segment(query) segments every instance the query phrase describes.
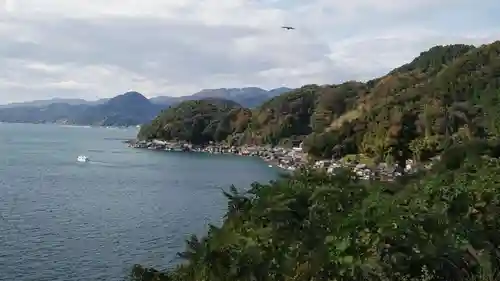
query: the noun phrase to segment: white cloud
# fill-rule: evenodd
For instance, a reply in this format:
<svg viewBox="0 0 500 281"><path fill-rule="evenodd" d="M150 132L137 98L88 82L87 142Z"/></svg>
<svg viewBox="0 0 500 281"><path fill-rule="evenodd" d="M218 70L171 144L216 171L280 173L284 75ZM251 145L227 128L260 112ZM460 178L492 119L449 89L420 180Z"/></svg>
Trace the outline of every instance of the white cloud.
<svg viewBox="0 0 500 281"><path fill-rule="evenodd" d="M43 73L48 73L61 74L65 69L66 68L62 65L50 65L42 62L30 61L28 62L18 61L18 63L24 64L24 68L32 70L39 71Z"/></svg>
<svg viewBox="0 0 500 281"><path fill-rule="evenodd" d="M386 72L410 60L424 50L436 44L465 43L479 44L494 41L500 34L499 21L491 11L500 9L500 5L493 0L485 0L480 7L466 0L416 0L357 0L343 1L321 0L102 0L73 1L63 0L3 0L5 9L0 12L0 63L0 103L58 96L93 99L112 96L133 89L150 96L188 94L203 88L224 87L259 86L267 88L285 86L294 87L311 83L333 83L355 79L368 79ZM292 25L298 28L293 31L281 30L280 25Z"/></svg>

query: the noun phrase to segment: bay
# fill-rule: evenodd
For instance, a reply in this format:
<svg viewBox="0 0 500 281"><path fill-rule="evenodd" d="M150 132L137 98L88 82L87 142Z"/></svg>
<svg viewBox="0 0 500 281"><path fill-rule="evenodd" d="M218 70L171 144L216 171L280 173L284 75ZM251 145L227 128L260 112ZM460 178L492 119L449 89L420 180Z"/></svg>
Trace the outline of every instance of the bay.
<svg viewBox="0 0 500 281"><path fill-rule="evenodd" d="M136 136L136 129L116 129L17 124L0 124L0 280L47 281L125 280L133 264L137 263L162 269L177 262L175 254L184 248L184 241L189 234L204 234L208 223L219 224L228 205L221 191L234 183L238 189L247 189L253 181L265 182L277 178L278 171L269 167L259 159L226 155L211 155L196 153L176 153L131 149L120 141ZM87 163L76 162L77 155L87 155L91 161Z"/></svg>

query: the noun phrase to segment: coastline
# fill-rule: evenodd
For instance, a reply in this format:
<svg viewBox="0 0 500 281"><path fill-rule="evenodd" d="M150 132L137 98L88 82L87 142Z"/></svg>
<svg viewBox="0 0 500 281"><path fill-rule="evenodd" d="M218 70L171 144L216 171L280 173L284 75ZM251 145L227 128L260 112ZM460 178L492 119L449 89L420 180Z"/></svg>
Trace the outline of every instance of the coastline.
<svg viewBox="0 0 500 281"><path fill-rule="evenodd" d="M243 156L259 157L271 167L277 167L285 171L290 172L306 167L326 170L327 173L334 174L336 169L343 168L349 169L356 174L359 178L364 180L379 179L388 181L392 181L397 177L403 175L395 164L382 163L372 164L372 165L364 163L358 159L348 159L351 157L346 157L340 160L326 159L310 162L307 153L303 151L301 147L286 148L280 147L248 145L240 146L232 146L221 144L211 143L204 145L195 145L185 142L156 140L142 141L131 139L131 140L122 141L132 148L165 151L188 152L216 154L227 154ZM431 159L431 163L418 163L408 159L404 170L404 174L410 174L430 168L436 159Z"/></svg>
<svg viewBox="0 0 500 281"><path fill-rule="evenodd" d="M147 141L127 140L123 142L132 148L155 150L159 151L186 152L218 154L227 154L241 156L258 157L261 159L271 167L277 167L283 170L290 171L292 172L303 167L307 166L307 154L301 151L303 149L294 148L290 149L288 148L265 146L231 146L219 144L195 145L183 142L172 142L157 140Z"/></svg>

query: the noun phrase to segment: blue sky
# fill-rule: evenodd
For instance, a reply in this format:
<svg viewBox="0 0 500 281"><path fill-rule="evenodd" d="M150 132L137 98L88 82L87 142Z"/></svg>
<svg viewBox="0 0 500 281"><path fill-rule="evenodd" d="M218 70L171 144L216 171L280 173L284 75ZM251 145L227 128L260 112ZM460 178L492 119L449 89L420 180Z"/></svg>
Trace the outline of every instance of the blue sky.
<svg viewBox="0 0 500 281"><path fill-rule="evenodd" d="M500 39L500 20L494 13L500 10L500 1L486 0L479 2L460 0L356 0L344 1L322 0L140 0L0 0L4 9L0 11L0 62L0 103L57 97L94 99L113 96L129 90L136 90L148 96L169 95L176 96L190 94L204 88L259 86L265 88L285 86L293 87L313 83L336 83L348 80L364 80L379 76L412 59L421 52L435 45L457 43L484 44ZM280 25L291 25L297 27L295 31L280 30Z"/></svg>

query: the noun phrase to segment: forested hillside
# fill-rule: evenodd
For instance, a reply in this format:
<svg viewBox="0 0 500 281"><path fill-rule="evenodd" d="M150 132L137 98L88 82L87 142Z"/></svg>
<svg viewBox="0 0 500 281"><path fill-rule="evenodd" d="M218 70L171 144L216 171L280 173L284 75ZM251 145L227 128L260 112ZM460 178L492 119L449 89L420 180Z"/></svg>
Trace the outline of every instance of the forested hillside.
<svg viewBox="0 0 500 281"><path fill-rule="evenodd" d="M217 124L231 124L217 129L224 132L216 137L201 139L239 143L289 145L301 140L310 155L322 158L341 157L347 154L363 154L376 160L403 164L406 159L424 160L439 153L440 159L431 168L397 178L394 182L361 180L350 171L338 171L333 175L318 171L303 170L268 184L254 184L248 192L240 193L234 188L226 194L229 209L221 226L211 226L206 236L190 238L181 256L185 262L164 272L135 265L132 276L136 280L201 281L368 281L485 281L500 280L500 115L500 41L478 47L463 45L437 46L426 51L409 63L395 69L386 75L364 83L354 82L325 86L308 85L274 98L252 111L238 107L208 106L210 114L203 110L208 104L192 104L187 115L174 108L165 111L143 137L173 138L169 130L174 124L177 130L193 134L175 136L188 141L200 130L207 131L207 126L194 127L192 120L208 120Z"/></svg>
<svg viewBox="0 0 500 281"><path fill-rule="evenodd" d="M304 146L311 156L320 158L341 157L348 154L363 154L377 161L402 161L408 158L424 160L440 152L449 145L471 139L497 136L500 132L499 96L500 82L500 41L478 47L466 45L437 46L426 51L409 63L395 69L386 75L364 83L352 81L337 85L318 86L308 85L273 98L252 111L238 109L245 114L223 114L218 117L221 124L238 123L238 129L227 126L219 131L224 133L206 140L226 141L235 144L257 144L290 145L304 141ZM154 134L141 134L141 137L151 136L170 137L162 132L164 127L157 126ZM191 134L184 134L182 138L187 141L194 141ZM155 122L169 123L168 119L159 116ZM180 126L179 130L194 128ZM170 111L169 116L176 113Z"/></svg>
<svg viewBox="0 0 500 281"><path fill-rule="evenodd" d="M187 101L183 102L164 111L149 124L142 126L138 138L149 139L188 140L192 143L197 144L206 143L212 141L220 142L226 139L231 134L246 129L246 122L242 125L232 121L233 118L237 121L244 120L245 113L250 115L250 111L235 102L227 100L214 98L209 98L201 100Z"/></svg>
<svg viewBox="0 0 500 281"><path fill-rule="evenodd" d="M456 45L444 47L435 47L423 53L412 62L397 69L386 76L366 83L370 87L365 95L358 97L355 108L348 111L332 124L331 128L319 134L309 136L306 142L309 149L320 152L323 157L354 153L361 153L383 160L395 160L413 157L420 161L437 153L450 144L472 139L498 135L498 100L500 85L500 41L495 43L477 48L463 45Z"/></svg>

